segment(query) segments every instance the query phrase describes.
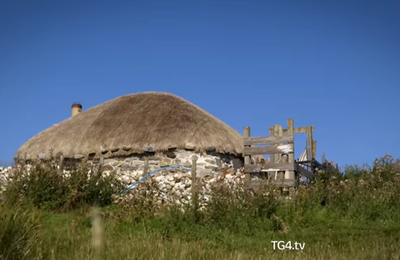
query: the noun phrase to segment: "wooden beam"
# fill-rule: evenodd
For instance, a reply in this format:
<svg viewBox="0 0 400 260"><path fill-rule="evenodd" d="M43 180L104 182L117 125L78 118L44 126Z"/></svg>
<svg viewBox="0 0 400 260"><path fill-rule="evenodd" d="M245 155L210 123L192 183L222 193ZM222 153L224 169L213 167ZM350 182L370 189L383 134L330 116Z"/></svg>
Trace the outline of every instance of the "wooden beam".
<svg viewBox="0 0 400 260"><path fill-rule="evenodd" d="M270 163L266 164L255 164L245 165L245 172L253 172L268 171L287 170L294 170L294 164L290 163Z"/></svg>
<svg viewBox="0 0 400 260"><path fill-rule="evenodd" d="M302 174L311 180L314 178L313 174L311 174L313 173L307 170L302 166L298 164L296 165L296 169L300 176L300 174Z"/></svg>
<svg viewBox="0 0 400 260"><path fill-rule="evenodd" d="M299 174L303 174L304 175L308 178L312 180L313 179L313 175L312 172L309 171L304 168L300 165L296 165L296 169Z"/></svg>
<svg viewBox="0 0 400 260"><path fill-rule="evenodd" d="M288 153L293 152L293 144L285 144L287 145L275 146L254 147L244 147L244 152L243 152L245 156L250 155L256 155L273 154L277 154Z"/></svg>
<svg viewBox="0 0 400 260"><path fill-rule="evenodd" d="M283 129L282 125L278 125L278 137L282 136L283 134ZM282 154L278 154L278 161L281 162L282 162ZM277 144L280 146L281 146L284 144L282 143Z"/></svg>
<svg viewBox="0 0 400 260"><path fill-rule="evenodd" d="M269 127L269 134L271 138L274 138L274 131L273 127ZM276 156L272 155L270 157L269 155L270 161L271 162L275 162L275 157Z"/></svg>
<svg viewBox="0 0 400 260"><path fill-rule="evenodd" d="M250 133L251 135L250 128L251 127L245 127L244 130L244 134L245 140L249 138L250 138ZM245 155L245 162L244 160L245 165L247 165L251 164L251 157L247 155L246 157ZM244 145L245 149L247 147L251 147L251 145L246 144Z"/></svg>
<svg viewBox="0 0 400 260"><path fill-rule="evenodd" d="M278 180L279 179L271 181L271 183L279 187L284 187L286 186L291 187L295 186L296 180L294 179L290 179Z"/></svg>
<svg viewBox="0 0 400 260"><path fill-rule="evenodd" d="M292 142L294 145L294 120L292 119L288 119L287 123L288 125L287 133L288 135L293 137L292 141L288 141L288 142ZM293 163L294 161L294 146L293 148L293 153L290 153L289 156L289 163Z"/></svg>
<svg viewBox="0 0 400 260"><path fill-rule="evenodd" d="M294 142L294 138L293 135L284 135L280 136L276 136L258 137L254 137L244 138L244 145L247 146L253 145L272 144L286 143L290 143Z"/></svg>
<svg viewBox="0 0 400 260"><path fill-rule="evenodd" d="M307 160L310 161L312 160L312 154L313 156L312 150L313 142L311 126L308 126L307 129L307 149L306 147L307 151Z"/></svg>
<svg viewBox="0 0 400 260"><path fill-rule="evenodd" d="M294 132L292 133L296 134L301 133L306 133L307 131L307 127L297 127L299 128L294 128ZM283 129L283 134L289 134L288 129ZM312 132L314 132L314 126L311 126Z"/></svg>
<svg viewBox="0 0 400 260"><path fill-rule="evenodd" d="M277 154L274 152L269 154L273 154L273 161L271 162L275 163L278 163L279 159L279 154ZM278 126L276 123L273 127L273 136L278 136Z"/></svg>
<svg viewBox="0 0 400 260"><path fill-rule="evenodd" d="M313 141L312 151L312 155L314 159L316 159L316 155L317 149L316 151L317 147L317 141Z"/></svg>

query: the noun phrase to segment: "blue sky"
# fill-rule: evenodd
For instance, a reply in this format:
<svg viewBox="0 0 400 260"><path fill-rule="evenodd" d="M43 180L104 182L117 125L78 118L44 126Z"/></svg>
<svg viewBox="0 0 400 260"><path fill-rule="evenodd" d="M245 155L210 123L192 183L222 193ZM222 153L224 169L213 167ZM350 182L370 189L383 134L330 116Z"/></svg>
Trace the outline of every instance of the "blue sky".
<svg viewBox="0 0 400 260"><path fill-rule="evenodd" d="M146 91L160 91L174 93L203 108L242 133L244 126L251 126L253 136L268 135L268 127L274 124L286 124L287 118L294 118L296 126L314 125L319 159L324 150L328 159L337 161L339 165L370 163L376 158L388 153L400 158L399 115L400 103L400 1L322 1L149 1L31 1L1 0L0 5L0 107L1 114L0 141L0 159L10 160L21 145L39 132L69 117L71 103L80 101L86 109L121 95ZM298 135L296 139L296 156L305 148L305 135Z"/></svg>

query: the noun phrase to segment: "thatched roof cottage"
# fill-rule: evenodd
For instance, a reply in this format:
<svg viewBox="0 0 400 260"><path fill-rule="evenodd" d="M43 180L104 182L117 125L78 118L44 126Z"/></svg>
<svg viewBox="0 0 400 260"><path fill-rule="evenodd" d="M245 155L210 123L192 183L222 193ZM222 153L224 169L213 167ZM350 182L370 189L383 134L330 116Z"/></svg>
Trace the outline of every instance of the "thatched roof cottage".
<svg viewBox="0 0 400 260"><path fill-rule="evenodd" d="M223 122L197 106L181 98L171 94L154 92L147 92L122 96L81 112L82 106L76 104L72 106L72 117L41 132L21 146L15 155L16 162L38 160L61 159L71 162L91 161L109 163L115 171L115 166L122 167L121 162L129 162L131 166L133 161L141 162L145 156L159 156L160 164L167 165L188 165L189 159L194 154L198 155L200 167L211 169L220 167L226 164L236 168L241 166L243 143L242 135ZM162 165L154 165L154 169Z"/></svg>

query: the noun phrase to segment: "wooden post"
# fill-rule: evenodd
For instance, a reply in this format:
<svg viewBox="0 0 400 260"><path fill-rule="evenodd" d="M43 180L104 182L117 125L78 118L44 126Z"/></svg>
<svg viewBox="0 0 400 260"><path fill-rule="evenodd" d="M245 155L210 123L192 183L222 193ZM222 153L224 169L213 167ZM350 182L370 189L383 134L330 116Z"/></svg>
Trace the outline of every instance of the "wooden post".
<svg viewBox="0 0 400 260"><path fill-rule="evenodd" d="M63 174L64 166L64 156L62 155L60 155L59 169L59 173L62 174Z"/></svg>
<svg viewBox="0 0 400 260"><path fill-rule="evenodd" d="M312 156L315 160L317 158L316 153L317 145L317 141L313 141L313 148L312 150L313 156Z"/></svg>
<svg viewBox="0 0 400 260"><path fill-rule="evenodd" d="M279 134L279 127L276 123L273 127L273 136L278 136ZM274 163L278 163L279 157L279 155L277 154L273 154L273 161Z"/></svg>
<svg viewBox="0 0 400 260"><path fill-rule="evenodd" d="M192 194L192 198L194 198L196 194L197 185L197 181L196 177L197 173L197 156L193 156L192 161L191 175L192 179L192 190L191 188Z"/></svg>
<svg viewBox="0 0 400 260"><path fill-rule="evenodd" d="M148 159L149 161L148 157L145 157L144 167L143 172L143 176L145 176L148 172Z"/></svg>
<svg viewBox="0 0 400 260"><path fill-rule="evenodd" d="M294 120L292 119L288 119L287 124L288 122L288 127L287 131L288 135L294 135ZM294 141L293 144L293 153L289 153L289 161L290 163L294 163Z"/></svg>
<svg viewBox="0 0 400 260"><path fill-rule="evenodd" d="M326 162L326 157L324 152L322 155L322 164L325 164Z"/></svg>
<svg viewBox="0 0 400 260"><path fill-rule="evenodd" d="M269 127L269 136L274 136L274 129L273 127ZM270 154L269 157L270 160L269 161L273 163L275 162L275 156Z"/></svg>
<svg viewBox="0 0 400 260"><path fill-rule="evenodd" d="M312 154L313 156L312 149L313 144L312 131L312 127L310 126L308 126L307 129L307 161L312 161ZM312 173L313 171L312 162L310 169Z"/></svg>
<svg viewBox="0 0 400 260"><path fill-rule="evenodd" d="M244 136L245 138L249 138L251 135L250 127L244 127ZM245 155L245 165L250 165L251 163L251 158L248 154L246 157Z"/></svg>
<svg viewBox="0 0 400 260"><path fill-rule="evenodd" d="M288 127L287 130L287 134L290 135L294 135L294 120L292 119L288 119L287 122ZM288 154L288 162L294 165L294 151L295 153L294 146L294 138L292 143L293 147L293 152ZM295 183L295 186L299 186L297 184L297 179L295 173L295 171L289 171L289 179L293 179Z"/></svg>
<svg viewBox="0 0 400 260"><path fill-rule="evenodd" d="M92 209L92 228L91 226L92 232L92 246L94 250L96 255L96 259L100 259L101 253L103 252L104 244L104 229L103 218L101 213L97 207L93 208Z"/></svg>
<svg viewBox="0 0 400 260"><path fill-rule="evenodd" d="M251 132L250 127L245 127L244 130L244 136L245 138L249 138L251 136ZM246 173L245 176L245 184L248 185L249 185L250 181L250 173ZM245 156L245 165L250 165L251 163L251 156ZM250 146L245 146L248 147Z"/></svg>
<svg viewBox="0 0 400 260"><path fill-rule="evenodd" d="M198 199L198 192L197 173L197 157L196 155L192 157L192 166L191 173L192 183L191 187L192 199L192 205L194 213L194 221L197 222L198 217L197 212L199 204Z"/></svg>

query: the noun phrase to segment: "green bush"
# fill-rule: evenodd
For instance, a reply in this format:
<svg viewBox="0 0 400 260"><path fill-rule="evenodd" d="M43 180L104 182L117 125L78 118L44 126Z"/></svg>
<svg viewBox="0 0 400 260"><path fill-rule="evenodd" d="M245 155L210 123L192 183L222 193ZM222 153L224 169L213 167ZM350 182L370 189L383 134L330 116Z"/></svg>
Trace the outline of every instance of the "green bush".
<svg viewBox="0 0 400 260"><path fill-rule="evenodd" d="M5 194L5 199L9 205L25 200L31 202L35 207L51 210L64 210L76 208L82 205L96 205L103 206L111 204L112 200L112 195L121 190L122 186L113 173L108 176L103 175L101 169L92 168L87 165L81 165L71 171L69 175L59 173L55 166L50 163L42 163L34 165L29 171L26 167L21 168L15 172L11 182L8 185Z"/></svg>

